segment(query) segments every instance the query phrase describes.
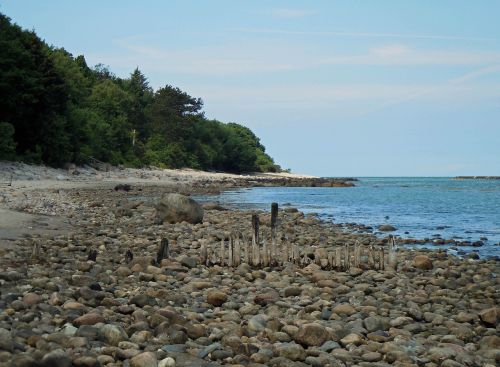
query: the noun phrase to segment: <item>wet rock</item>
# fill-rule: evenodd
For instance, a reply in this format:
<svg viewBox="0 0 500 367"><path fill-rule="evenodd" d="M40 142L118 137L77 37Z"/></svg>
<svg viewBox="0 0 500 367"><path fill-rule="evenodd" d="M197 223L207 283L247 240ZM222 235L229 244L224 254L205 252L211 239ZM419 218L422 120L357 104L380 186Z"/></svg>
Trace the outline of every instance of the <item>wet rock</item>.
<svg viewBox="0 0 500 367"><path fill-rule="evenodd" d="M379 231L386 232L391 232L396 230L396 227L393 226L388 224L383 224L385 225L380 225L378 228Z"/></svg>
<svg viewBox="0 0 500 367"><path fill-rule="evenodd" d="M363 321L364 326L368 332L371 332L379 330L387 330L390 326L389 321L385 318L377 316L371 316L363 320Z"/></svg>

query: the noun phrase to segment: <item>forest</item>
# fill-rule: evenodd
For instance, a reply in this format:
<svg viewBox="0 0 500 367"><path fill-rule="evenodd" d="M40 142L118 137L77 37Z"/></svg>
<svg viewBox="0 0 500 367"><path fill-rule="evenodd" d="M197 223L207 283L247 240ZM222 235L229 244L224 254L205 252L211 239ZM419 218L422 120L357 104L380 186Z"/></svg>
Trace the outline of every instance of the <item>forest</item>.
<svg viewBox="0 0 500 367"><path fill-rule="evenodd" d="M206 118L203 111L203 101L190 95L176 87L168 84L156 90L149 86L147 77L137 68L126 78L117 77L104 65L89 66L83 55L74 56L65 50L48 44L33 31L25 30L15 24L6 16L0 12L0 160L15 160L58 167L68 163L84 164L94 160L130 167L190 168L231 172L275 172L281 169L266 152L258 137L248 128L236 123L226 123Z"/></svg>

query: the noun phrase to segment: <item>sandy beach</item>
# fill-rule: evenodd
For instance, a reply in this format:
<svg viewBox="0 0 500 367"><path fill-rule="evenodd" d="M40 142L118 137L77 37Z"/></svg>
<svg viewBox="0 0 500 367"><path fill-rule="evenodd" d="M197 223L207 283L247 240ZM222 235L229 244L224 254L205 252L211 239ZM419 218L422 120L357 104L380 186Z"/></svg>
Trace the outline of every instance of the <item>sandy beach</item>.
<svg viewBox="0 0 500 367"><path fill-rule="evenodd" d="M277 237L300 250L302 262L287 261L269 265L207 263L200 257L206 246L215 249L233 236L249 241L252 236L251 211L227 210L216 203L205 205L203 223L156 223L154 205L163 193L201 194L241 186L281 184L286 180L291 184L311 184L312 177L285 174L279 175L245 176L184 170L115 170L103 172L85 168L75 175L62 170L6 163L2 166L0 182L13 182L0 186L0 236L2 241L0 267L0 365L12 366L319 366L495 366L500 362L498 261L454 257L441 250L432 251L397 249L397 268L368 266L369 260L340 268L330 267L325 256L347 246L372 247L386 251L388 241L369 234L354 234L335 224L322 222L289 207L279 209ZM270 240L271 226L269 212L259 212L261 239ZM169 241L169 254L158 260L158 250L163 239Z"/></svg>

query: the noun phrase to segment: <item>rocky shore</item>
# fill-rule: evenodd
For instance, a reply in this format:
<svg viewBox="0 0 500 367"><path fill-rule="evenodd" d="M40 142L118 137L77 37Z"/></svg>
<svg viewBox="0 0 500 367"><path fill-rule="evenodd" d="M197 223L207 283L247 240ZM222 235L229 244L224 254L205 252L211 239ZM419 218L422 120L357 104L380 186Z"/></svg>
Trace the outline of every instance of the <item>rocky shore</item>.
<svg viewBox="0 0 500 367"><path fill-rule="evenodd" d="M131 183L125 176L120 189L104 175L98 186L95 180L72 189L50 184L45 190L19 184L2 188L0 207L29 214L63 219L68 226L59 232L27 233L8 248L0 248L0 366L129 366L133 367L180 366L452 366L495 366L500 362L499 307L500 292L497 261L458 258L443 251L423 251L398 249L398 270L365 270L354 267L344 272L324 270L314 264L302 268L291 264L277 268L253 268L245 263L236 268L201 265L199 258L202 241L217 242L238 230L249 238L251 211L228 210L216 204L205 205L203 223L155 224L154 202L163 192L206 193L239 184L236 178L228 177L220 180L183 178L166 182ZM355 242L383 246L386 241L368 233L354 233L343 226L323 222L290 208L279 211L279 232L312 256L317 248L330 249ZM157 263L158 247L163 237L170 241L170 255ZM269 232L269 217L261 214L261 230Z"/></svg>

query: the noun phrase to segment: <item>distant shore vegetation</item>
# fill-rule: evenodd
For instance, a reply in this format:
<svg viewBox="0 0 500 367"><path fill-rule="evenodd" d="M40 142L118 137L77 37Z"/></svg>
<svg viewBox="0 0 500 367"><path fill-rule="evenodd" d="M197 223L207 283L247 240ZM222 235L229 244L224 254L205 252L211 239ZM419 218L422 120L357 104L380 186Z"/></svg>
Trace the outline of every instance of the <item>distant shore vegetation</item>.
<svg viewBox="0 0 500 367"><path fill-rule="evenodd" d="M100 65L89 67L83 55L75 57L64 49L51 46L39 38L34 31L24 30L0 12L0 103L0 159L61 166L68 162L84 164L95 159L113 164L133 167L154 166L164 168L190 168L234 172L275 172L281 169L266 152L258 137L248 128L236 123L226 123L206 118L202 109L204 102L171 85L154 90L150 87L146 76L137 68L126 78L117 77L107 67Z"/></svg>

